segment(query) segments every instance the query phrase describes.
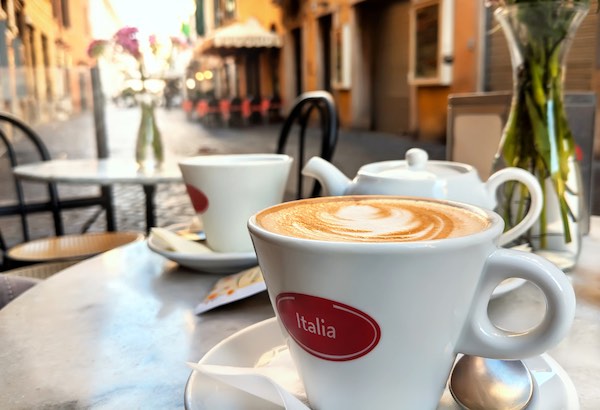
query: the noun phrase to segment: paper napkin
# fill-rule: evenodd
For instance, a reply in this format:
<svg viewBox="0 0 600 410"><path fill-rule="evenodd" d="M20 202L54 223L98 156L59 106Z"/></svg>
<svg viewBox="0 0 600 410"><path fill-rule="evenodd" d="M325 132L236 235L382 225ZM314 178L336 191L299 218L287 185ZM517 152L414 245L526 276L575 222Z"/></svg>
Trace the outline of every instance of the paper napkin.
<svg viewBox="0 0 600 410"><path fill-rule="evenodd" d="M208 247L202 244L184 238L179 235L164 228L153 227L151 230L151 235L158 240L160 246L166 250L171 250L175 252L188 254L193 253L211 253L215 252Z"/></svg>
<svg viewBox="0 0 600 410"><path fill-rule="evenodd" d="M255 367L241 367L188 363L191 368L217 380L221 382L281 406L288 410L310 410L307 404L306 394L286 346L279 346L265 353L258 361Z"/></svg>

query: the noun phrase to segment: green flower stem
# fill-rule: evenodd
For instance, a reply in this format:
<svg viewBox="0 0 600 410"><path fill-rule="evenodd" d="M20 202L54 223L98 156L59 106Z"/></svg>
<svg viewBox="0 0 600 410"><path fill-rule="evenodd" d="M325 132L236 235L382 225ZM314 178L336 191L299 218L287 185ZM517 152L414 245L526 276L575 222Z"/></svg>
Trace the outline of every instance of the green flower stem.
<svg viewBox="0 0 600 410"><path fill-rule="evenodd" d="M573 157L575 144L568 123L563 102L563 62L570 41L569 34L572 27L576 27L585 14L586 4L576 1L572 4L556 1L520 2L522 7L504 10L497 15L509 37L515 44L518 64L514 68L514 93L509 118L504 130L501 145L501 157L505 165L526 169L537 177L544 193L545 204L539 219L540 247L547 247L547 201L551 200L545 182L550 180L558 198L565 243L573 241L568 219L574 215L567 202L566 195L568 191L567 182L569 175L569 159ZM501 207L508 228L515 225L523 218L529 198L522 184L511 183L505 185L504 202ZM515 200L519 200L514 213L512 208Z"/></svg>

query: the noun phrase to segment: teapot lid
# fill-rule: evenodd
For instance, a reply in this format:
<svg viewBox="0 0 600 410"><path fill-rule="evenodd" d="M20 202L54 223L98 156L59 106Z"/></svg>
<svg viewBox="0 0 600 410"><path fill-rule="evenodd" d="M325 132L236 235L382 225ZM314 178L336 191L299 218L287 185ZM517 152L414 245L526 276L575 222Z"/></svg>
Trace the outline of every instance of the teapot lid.
<svg viewBox="0 0 600 410"><path fill-rule="evenodd" d="M416 180L435 180L448 177L462 173L460 169L451 165L450 161L446 166L443 161L436 161L432 162L428 161L428 156L427 152L419 148L412 148L407 151L405 157L405 162L400 165L385 169L378 173L378 176L389 178Z"/></svg>

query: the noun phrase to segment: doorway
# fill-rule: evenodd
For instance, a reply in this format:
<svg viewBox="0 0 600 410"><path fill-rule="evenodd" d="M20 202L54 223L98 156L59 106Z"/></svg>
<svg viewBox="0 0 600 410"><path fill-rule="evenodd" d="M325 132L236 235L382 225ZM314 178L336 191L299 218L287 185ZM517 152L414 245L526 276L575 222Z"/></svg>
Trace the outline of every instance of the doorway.
<svg viewBox="0 0 600 410"><path fill-rule="evenodd" d="M363 61L371 66L364 70L368 74L370 94L371 126L372 130L397 134L404 134L410 131L410 87L408 83L409 61L409 28L410 2L405 0L388 0L369 3L368 7L362 4L357 10L362 40L367 46L369 58Z"/></svg>
<svg viewBox="0 0 600 410"><path fill-rule="evenodd" d="M318 20L320 44L321 70L321 86L320 88L331 93L332 88L331 83L331 64L332 66L331 57L331 40L332 18L332 14L322 16Z"/></svg>
<svg viewBox="0 0 600 410"><path fill-rule="evenodd" d="M302 28L296 28L291 30L293 40L294 52L294 63L295 85L295 97L301 94L303 90L302 67L302 50L303 46L302 41Z"/></svg>
<svg viewBox="0 0 600 410"><path fill-rule="evenodd" d="M259 57L257 52L251 49L246 56L246 61L245 61L247 88L246 88L248 96L257 97L261 97L260 82Z"/></svg>

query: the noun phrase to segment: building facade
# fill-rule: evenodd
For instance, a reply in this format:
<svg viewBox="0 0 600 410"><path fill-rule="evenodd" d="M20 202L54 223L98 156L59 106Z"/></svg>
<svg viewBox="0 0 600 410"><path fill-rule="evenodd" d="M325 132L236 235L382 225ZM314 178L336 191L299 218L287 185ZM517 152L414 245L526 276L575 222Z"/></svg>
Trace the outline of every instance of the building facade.
<svg viewBox="0 0 600 410"><path fill-rule="evenodd" d="M0 40L0 81L2 93L2 109L23 118L29 122L43 121L63 117L91 107L91 86L86 51L91 38L91 32L88 17L88 0L1 0L0 27L4 31L4 35Z"/></svg>
<svg viewBox="0 0 600 410"><path fill-rule="evenodd" d="M201 8L202 21L196 48L195 59L188 76L191 80L196 75L195 89L202 95L209 94L219 99L236 98L269 98L280 94L280 79L282 67L279 62L280 55L282 27L280 9L274 6L272 0L237 1L233 0L199 0L196 6ZM210 72L210 77L207 81L206 76L197 74Z"/></svg>
<svg viewBox="0 0 600 410"><path fill-rule="evenodd" d="M277 5L281 9L284 32L284 45L282 51L282 97L288 103L302 91L321 89L332 91L338 105L342 126L370 130L415 136L423 140L444 140L446 129L447 100L450 94L489 91L512 90L510 59L503 33L497 29L490 9L486 8L483 0L277 0ZM567 90L597 90L597 14L592 11L581 26L569 55Z"/></svg>

